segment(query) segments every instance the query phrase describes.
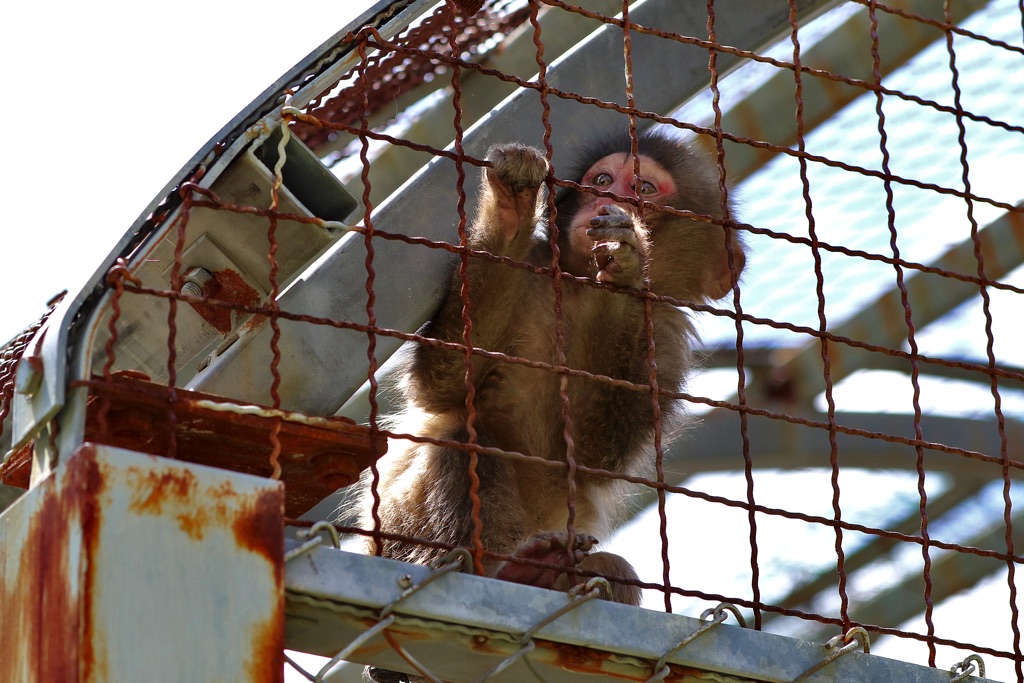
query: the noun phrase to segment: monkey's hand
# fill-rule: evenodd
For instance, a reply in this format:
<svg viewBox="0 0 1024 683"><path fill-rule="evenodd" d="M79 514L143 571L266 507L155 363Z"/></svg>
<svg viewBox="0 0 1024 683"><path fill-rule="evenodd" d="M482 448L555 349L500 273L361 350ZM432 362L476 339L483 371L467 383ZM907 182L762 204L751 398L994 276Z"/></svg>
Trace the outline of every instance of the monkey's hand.
<svg viewBox="0 0 1024 683"><path fill-rule="evenodd" d="M547 569L510 560L501 565L495 573L495 578L521 584L531 585L543 588L553 588L559 577L574 568L587 557L588 553L597 542L595 538L586 534L576 534L574 548L567 548L568 540L566 532L541 532L533 535L517 548L513 554L514 558L520 558L557 565L562 569Z"/></svg>
<svg viewBox="0 0 1024 683"><path fill-rule="evenodd" d="M536 220L539 189L548 173L548 162L540 150L518 143L491 146L486 156L491 165L486 171L483 193L481 224L485 230L496 230L501 238L510 239L519 234L529 237Z"/></svg>
<svg viewBox="0 0 1024 683"><path fill-rule="evenodd" d="M598 216L591 219L587 233L594 242L592 250L598 268L597 281L638 289L643 285L647 246L647 233L646 228L639 219L622 207L612 204L600 207Z"/></svg>

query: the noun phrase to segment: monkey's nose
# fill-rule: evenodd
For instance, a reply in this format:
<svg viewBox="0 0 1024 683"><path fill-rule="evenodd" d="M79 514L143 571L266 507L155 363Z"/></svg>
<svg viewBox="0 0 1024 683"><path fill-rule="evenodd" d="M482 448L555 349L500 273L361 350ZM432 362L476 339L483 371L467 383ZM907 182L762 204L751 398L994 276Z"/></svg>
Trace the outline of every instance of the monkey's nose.
<svg viewBox="0 0 1024 683"><path fill-rule="evenodd" d="M621 202L609 197L597 197L592 205L595 212L604 206L611 205L621 206L628 209L631 205ZM617 189L610 189L614 193L627 198L635 197L635 193L628 191L621 195Z"/></svg>
<svg viewBox="0 0 1024 683"><path fill-rule="evenodd" d="M631 199L637 198L636 185L631 181L626 183L623 179L608 188L609 191L619 196Z"/></svg>

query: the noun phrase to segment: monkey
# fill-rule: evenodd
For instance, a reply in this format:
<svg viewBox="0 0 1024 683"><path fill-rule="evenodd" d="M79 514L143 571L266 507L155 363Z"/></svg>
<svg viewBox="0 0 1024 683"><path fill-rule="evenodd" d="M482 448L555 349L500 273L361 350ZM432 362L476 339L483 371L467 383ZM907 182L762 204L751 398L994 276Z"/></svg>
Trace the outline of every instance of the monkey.
<svg viewBox="0 0 1024 683"><path fill-rule="evenodd" d="M624 500L624 483L614 478L576 473L573 497L575 538L570 547L568 473L546 463L567 463L570 441L574 463L590 468L649 477L653 469L655 404L659 409L665 441L686 422L680 402L660 392L679 392L693 363L694 327L687 313L671 302L653 299L649 313L653 331L648 332L644 292L699 304L730 294L746 260L740 238L719 224L674 215L666 207L721 219L722 203L717 164L682 141L659 131L638 135L639 178L635 178L630 135L611 135L586 148L570 177L584 189L572 189L556 203L554 230L546 218L549 163L541 151L517 142L489 148L476 214L468 229L466 247L528 265L528 269L470 255L465 267L472 347L558 367L556 324L562 327L564 363L569 369L632 383L644 390L474 353L469 370L475 414L472 424L478 446L531 456L512 458L480 453L476 465L485 574L495 578L564 591L580 576L603 575L612 582L612 599L632 606L640 603L637 573L623 557L593 550L599 539L608 538ZM402 536L426 538L448 546L473 547L474 518L467 450L394 438L388 453L378 462L381 531ZM467 443L467 359L464 350L422 343L406 346L398 385L405 407L389 428L437 440ZM463 279L457 271L438 310L418 332L425 338L464 344ZM445 553L437 548L386 538L368 541L368 550L395 559L425 564ZM559 278L561 320L555 314L555 284L550 273L537 272L556 263L569 277ZM371 527L371 495L364 494L362 519ZM659 396L652 401L650 337ZM563 383L568 405L564 420L561 388ZM516 559L532 560L558 569L542 568ZM513 559L491 559L491 553Z"/></svg>

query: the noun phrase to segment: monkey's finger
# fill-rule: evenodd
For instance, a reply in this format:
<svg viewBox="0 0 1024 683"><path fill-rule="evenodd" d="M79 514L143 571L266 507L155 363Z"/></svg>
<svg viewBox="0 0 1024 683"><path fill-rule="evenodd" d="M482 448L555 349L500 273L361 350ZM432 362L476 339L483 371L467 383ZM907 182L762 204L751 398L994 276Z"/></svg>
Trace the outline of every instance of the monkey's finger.
<svg viewBox="0 0 1024 683"><path fill-rule="evenodd" d="M592 250L598 270L596 277L597 281L628 287L639 287L641 283L641 272L640 261L636 249L618 242L604 242L595 244Z"/></svg>
<svg viewBox="0 0 1024 683"><path fill-rule="evenodd" d="M637 236L631 225L627 226L597 226L589 228L587 231L588 236L598 244L624 244L635 248L638 242Z"/></svg>
<svg viewBox="0 0 1024 683"><path fill-rule="evenodd" d="M598 539L591 535L587 534L577 534L575 540L575 549L586 552L591 550L593 546L599 543Z"/></svg>
<svg viewBox="0 0 1024 683"><path fill-rule="evenodd" d="M600 216L621 217L627 218L631 220L631 215L629 211L623 207L616 204L606 204L599 207L598 212Z"/></svg>
<svg viewBox="0 0 1024 683"><path fill-rule="evenodd" d="M621 241L600 241L595 243L591 251L600 264L602 259L614 259L626 261L632 261L636 260L636 251L635 246L629 243Z"/></svg>

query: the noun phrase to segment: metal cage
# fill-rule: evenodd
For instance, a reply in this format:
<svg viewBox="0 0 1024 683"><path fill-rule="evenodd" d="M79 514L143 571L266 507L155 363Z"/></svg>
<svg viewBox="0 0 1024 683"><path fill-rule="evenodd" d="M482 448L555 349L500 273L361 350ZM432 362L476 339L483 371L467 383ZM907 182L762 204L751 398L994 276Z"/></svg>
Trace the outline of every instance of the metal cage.
<svg viewBox="0 0 1024 683"><path fill-rule="evenodd" d="M985 673L1024 683L1017 594L1024 369L1012 344L1024 249L1017 161L1024 161L1024 121L1020 121L1021 9L1008 0L707 1L651 0L380 0L265 91L193 157L127 232L84 289L55 303L47 317L5 346L0 361L0 503L0 680L127 680L154 672L176 680L281 680L285 669L311 680L355 681L367 664L437 680L921 681L983 680ZM473 211L486 149L498 141L545 144L556 176L587 137L630 121L686 135L712 155L741 210L725 224L746 237L753 264L732 297L714 306L679 301L701 324L703 367L680 400L701 420L689 435L663 451L659 479L640 481L635 514L611 544L638 559L646 610L597 600L593 586L566 594L470 575L457 552L435 568L348 552L341 534L377 534L335 514L351 483L387 449L391 395L381 390L399 346L427 342L416 332L438 306L452 260L465 251L454 228ZM986 630L955 601L983 589ZM315 675L296 653L318 655Z"/></svg>

